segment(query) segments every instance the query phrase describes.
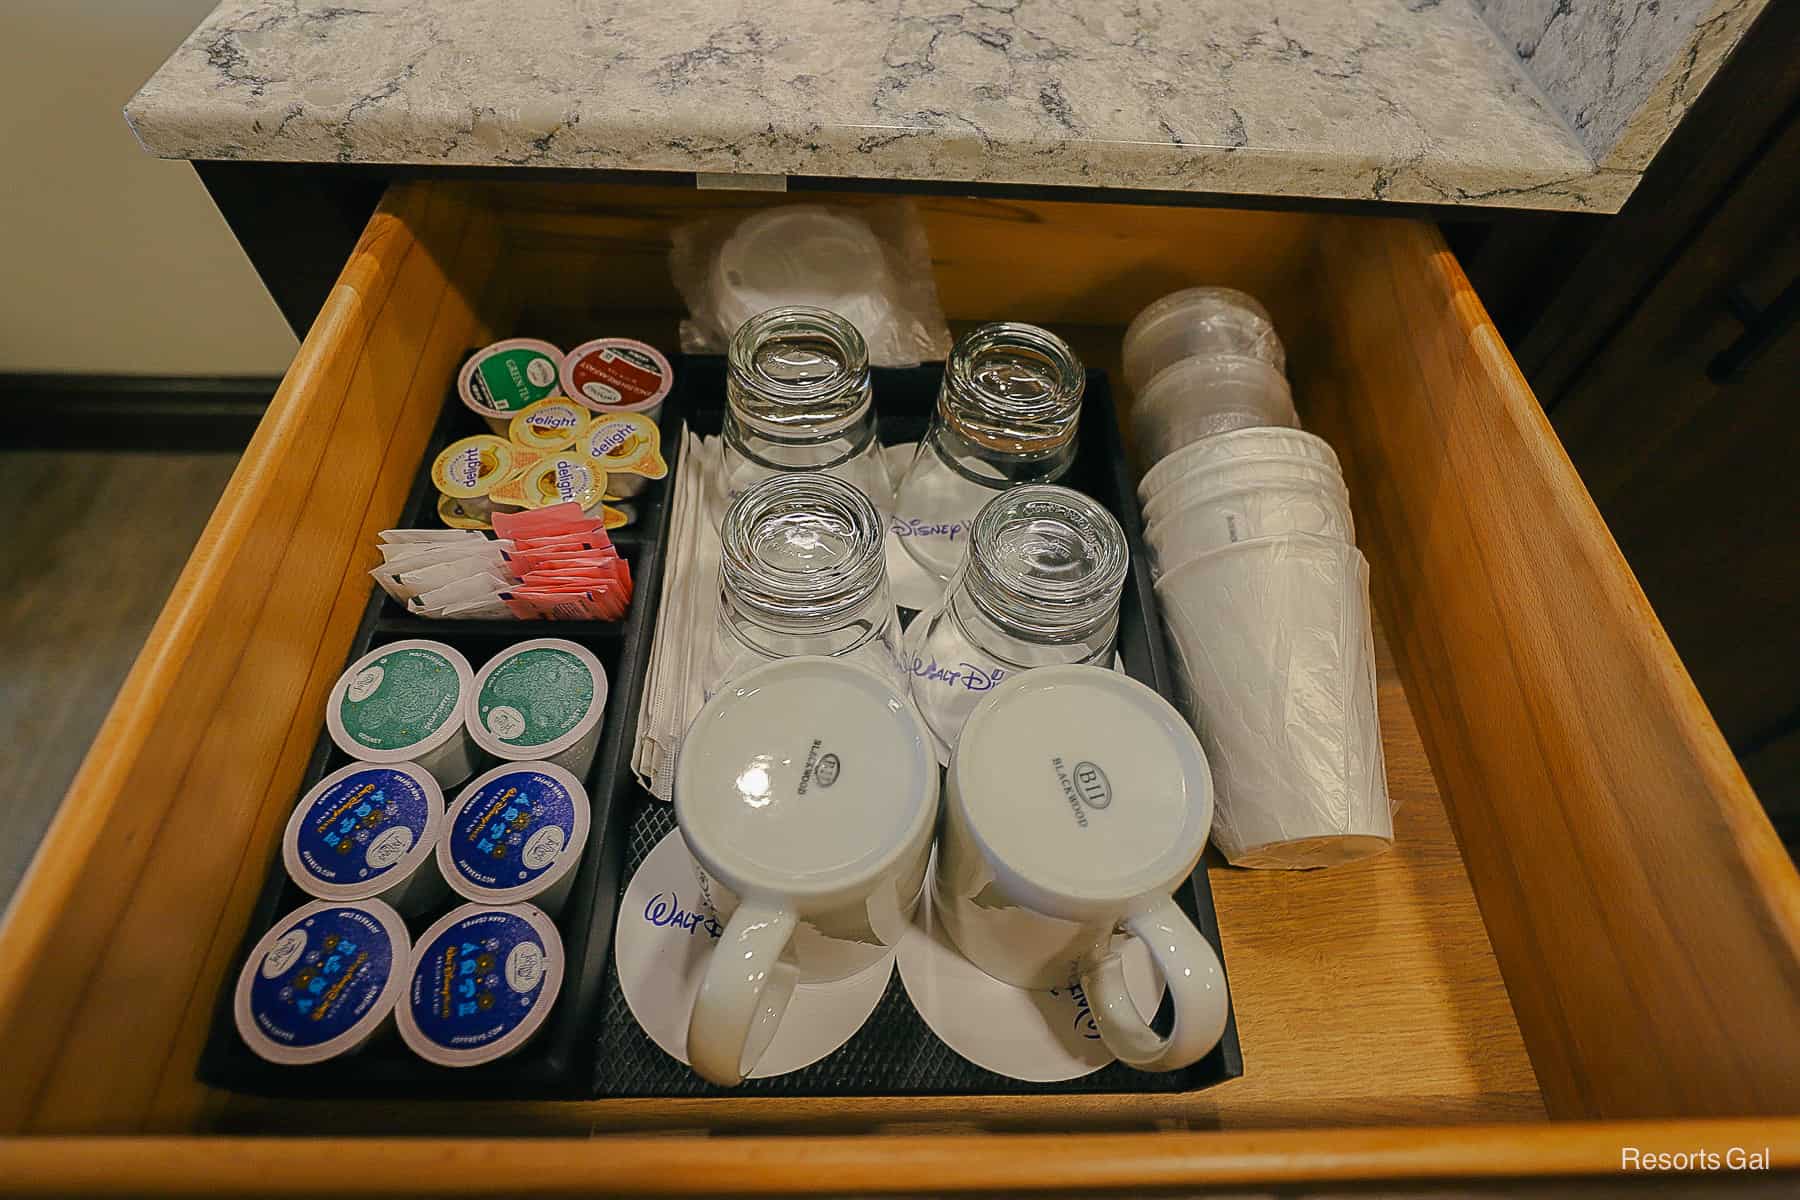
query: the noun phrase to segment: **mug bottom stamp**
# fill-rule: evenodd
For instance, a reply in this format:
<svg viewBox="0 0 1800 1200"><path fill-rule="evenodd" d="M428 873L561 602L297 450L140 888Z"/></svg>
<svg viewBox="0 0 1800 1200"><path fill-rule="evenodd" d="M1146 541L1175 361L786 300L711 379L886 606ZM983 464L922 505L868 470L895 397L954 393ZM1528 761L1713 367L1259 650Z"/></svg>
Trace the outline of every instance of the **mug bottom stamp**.
<svg viewBox="0 0 1800 1200"><path fill-rule="evenodd" d="M724 928L700 892L695 863L678 829L670 831L647 855L625 890L618 914L614 943L615 966L626 1003L639 1025L660 1049L686 1065L686 1038L690 1014L712 950ZM868 1020L886 990L894 965L894 955L888 953L861 973L827 984L802 984L796 988L785 1019L750 1078L764 1078L789 1073L813 1064L844 1045Z"/></svg>

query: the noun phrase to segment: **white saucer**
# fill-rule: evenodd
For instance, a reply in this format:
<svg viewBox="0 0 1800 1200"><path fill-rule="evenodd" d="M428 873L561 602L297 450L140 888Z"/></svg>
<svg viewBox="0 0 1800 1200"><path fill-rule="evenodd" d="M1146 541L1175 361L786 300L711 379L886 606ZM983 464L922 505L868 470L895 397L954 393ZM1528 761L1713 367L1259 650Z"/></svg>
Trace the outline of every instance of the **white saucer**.
<svg viewBox="0 0 1800 1200"><path fill-rule="evenodd" d="M964 958L933 918L929 885L913 924L897 951L901 977L914 1007L936 1035L954 1051L977 1066L1026 1082L1056 1082L1079 1078L1112 1063L1115 1057L1104 1045L1079 990L1028 991L996 980ZM1128 994L1146 1022L1155 1014L1165 989L1145 947L1135 939L1121 939Z"/></svg>
<svg viewBox="0 0 1800 1200"><path fill-rule="evenodd" d="M694 862L678 829L670 831L646 857L625 891L618 914L614 942L614 955L624 998L639 1025L661 1049L685 1065L687 1027L706 961L723 927L701 896ZM886 990L895 958L891 954L849 979L818 985L797 986L777 1033L750 1078L782 1075L808 1066L841 1047L865 1024Z"/></svg>

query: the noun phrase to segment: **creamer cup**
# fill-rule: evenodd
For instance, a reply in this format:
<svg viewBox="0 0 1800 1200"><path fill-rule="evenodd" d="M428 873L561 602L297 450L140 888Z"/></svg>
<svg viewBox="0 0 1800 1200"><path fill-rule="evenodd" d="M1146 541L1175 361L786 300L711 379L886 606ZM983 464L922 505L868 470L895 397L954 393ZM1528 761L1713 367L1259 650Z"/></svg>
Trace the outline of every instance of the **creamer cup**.
<svg viewBox="0 0 1800 1200"><path fill-rule="evenodd" d="M608 485L608 475L584 454L566 451L549 455L494 489L489 498L494 502L532 510L569 502L579 503L584 512L601 504Z"/></svg>
<svg viewBox="0 0 1800 1200"><path fill-rule="evenodd" d="M432 463L431 476L434 485L441 495L467 500L485 496L514 475L529 461L521 455L522 449L503 437L488 435L476 435L455 441L441 452Z"/></svg>
<svg viewBox="0 0 1800 1200"><path fill-rule="evenodd" d="M514 444L546 454L568 449L585 430L592 415L585 407L570 398L559 395L535 402L513 417L508 428L508 436Z"/></svg>
<svg viewBox="0 0 1800 1200"><path fill-rule="evenodd" d="M545 913L526 903L503 908L467 903L441 918L418 939L396 1018L403 1041L420 1057L439 1066L467 1067L497 1060L520 1049L538 1033L557 1000L564 972L561 937Z"/></svg>
<svg viewBox="0 0 1800 1200"><path fill-rule="evenodd" d="M637 495L651 479L661 479L667 475L668 467L660 452L660 431L654 420L640 413L619 412L597 416L576 441L577 449L607 473L607 494L619 498Z"/></svg>
<svg viewBox="0 0 1800 1200"><path fill-rule="evenodd" d="M667 358L653 347L630 338L601 338L585 342L568 352L562 359L561 376L564 394L577 400L596 413L637 412L655 420L673 384L673 370Z"/></svg>
<svg viewBox="0 0 1800 1200"><path fill-rule="evenodd" d="M587 792L575 775L551 762L506 762L483 773L463 789L449 811L444 833L436 848L438 867L455 892L470 900L493 906L530 901L554 916L566 898L585 847L590 825L590 807Z"/></svg>
<svg viewBox="0 0 1800 1200"><path fill-rule="evenodd" d="M462 719L463 701L473 685L473 672L464 656L450 646L423 638L388 643L363 655L340 676L327 701L327 725L335 745L355 759L377 763L417 762L444 788L455 787L475 771L478 751Z"/></svg>
<svg viewBox="0 0 1800 1200"><path fill-rule="evenodd" d="M525 337L496 342L473 355L462 367L457 380L458 393L466 407L480 415L494 433L506 438L512 417L535 403L558 393L562 350L550 343Z"/></svg>
<svg viewBox="0 0 1800 1200"><path fill-rule="evenodd" d="M257 943L241 968L234 998L234 1021L243 1040L260 1057L283 1066L312 1064L356 1052L387 1025L404 991L412 956L405 925L394 909L377 899L354 902L314 900L284 916Z"/></svg>
<svg viewBox="0 0 1800 1200"><path fill-rule="evenodd" d="M429 773L411 763L375 764L356 762L331 773L307 791L296 806L283 837L283 861L289 875L301 889L315 898L340 901L379 899L406 915L420 915L442 898L447 888L435 864L435 847L445 823L442 791Z"/></svg>
<svg viewBox="0 0 1800 1200"><path fill-rule="evenodd" d="M603 664L586 648L565 639L543 638L516 644L498 654L480 669L465 705L465 719L473 739L484 751L506 761L542 760L553 763L580 779L586 776L597 748L609 684Z"/></svg>

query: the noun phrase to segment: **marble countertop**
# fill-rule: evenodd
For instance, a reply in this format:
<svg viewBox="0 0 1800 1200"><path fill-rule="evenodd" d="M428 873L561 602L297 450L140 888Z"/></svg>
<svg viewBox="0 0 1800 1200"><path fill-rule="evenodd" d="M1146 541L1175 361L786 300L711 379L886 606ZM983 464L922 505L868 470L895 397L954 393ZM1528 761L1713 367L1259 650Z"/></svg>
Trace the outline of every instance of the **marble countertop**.
<svg viewBox="0 0 1800 1200"><path fill-rule="evenodd" d="M1600 163L1470 0L1184 0L664 0L649 4L590 0L225 0L130 102L125 115L147 149L169 158L690 171L1050 185L1610 211L1624 203L1640 173Z"/></svg>

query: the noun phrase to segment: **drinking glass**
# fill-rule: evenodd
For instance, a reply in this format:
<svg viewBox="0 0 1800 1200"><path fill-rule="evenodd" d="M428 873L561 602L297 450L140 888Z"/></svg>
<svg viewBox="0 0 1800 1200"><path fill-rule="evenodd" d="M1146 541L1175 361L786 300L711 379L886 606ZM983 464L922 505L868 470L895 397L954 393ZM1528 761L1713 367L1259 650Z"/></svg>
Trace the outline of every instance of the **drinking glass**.
<svg viewBox="0 0 1800 1200"><path fill-rule="evenodd" d="M868 497L844 480L830 475L783 474L754 485L729 506L722 523L718 610L705 675L708 698L737 676L761 663L801 655L825 655L861 662L904 691L905 677L898 659L899 624L888 583L880 519Z"/></svg>
<svg viewBox="0 0 1800 1200"><path fill-rule="evenodd" d="M801 305L770 309L742 323L728 348L727 409L722 427L726 492L731 499L769 476L803 473L828 474L842 478L862 491L882 515L891 509L891 487L876 439L867 350L862 336L848 320L828 310Z"/></svg>
<svg viewBox="0 0 1800 1200"><path fill-rule="evenodd" d="M1029 324L1001 322L984 325L962 338L952 350L930 425L896 491L892 529L912 558L941 581L947 581L960 563L975 515L997 492L1023 484L1052 483L1064 475L1073 461L1085 377L1081 363L1069 346L1054 334Z"/></svg>
<svg viewBox="0 0 1800 1200"><path fill-rule="evenodd" d="M1091 497L1058 485L1023 485L997 495L976 515L965 558L940 605L918 617L907 631L902 650L916 706L939 741L941 758L955 747L964 722L985 693L1011 675L1028 668L1056 664L1111 664L1128 556L1124 534L1115 517Z"/></svg>

